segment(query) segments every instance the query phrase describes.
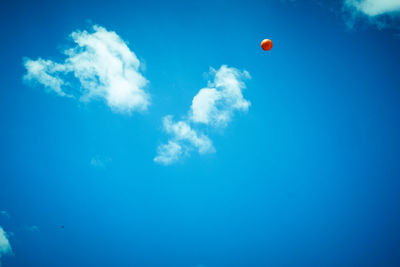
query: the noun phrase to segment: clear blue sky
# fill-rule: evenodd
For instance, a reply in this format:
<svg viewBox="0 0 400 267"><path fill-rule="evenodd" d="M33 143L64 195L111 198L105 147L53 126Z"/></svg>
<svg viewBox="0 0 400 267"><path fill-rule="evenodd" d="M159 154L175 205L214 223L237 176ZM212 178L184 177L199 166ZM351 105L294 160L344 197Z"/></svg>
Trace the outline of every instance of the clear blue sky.
<svg viewBox="0 0 400 267"><path fill-rule="evenodd" d="M400 43L397 26L387 25L383 28L361 15L351 30L339 0L322 4L312 1L3 1L0 9L1 59L0 112L0 209L0 225L7 234L13 253L0 256L3 266L208 266L400 266L400 215L399 211L400 193L400 86ZM26 71L23 58L41 58L62 62L65 58L62 51L73 44L68 35L75 30L89 30L95 24L116 32L136 55L143 66L141 73L150 82L145 86L152 100L146 111L123 114L114 111L102 101L81 102L46 91L40 86L30 86L22 81ZM158 146L168 141L161 119L170 113L176 120L185 117L196 94L207 85L209 67L217 69L223 64L250 72L243 95L251 104L247 112L236 112L228 126L222 129L208 127L204 130L213 142L215 152L201 155L195 151L180 161L167 166L154 162ZM274 47L269 53L260 50L260 41L265 38L273 39Z"/></svg>

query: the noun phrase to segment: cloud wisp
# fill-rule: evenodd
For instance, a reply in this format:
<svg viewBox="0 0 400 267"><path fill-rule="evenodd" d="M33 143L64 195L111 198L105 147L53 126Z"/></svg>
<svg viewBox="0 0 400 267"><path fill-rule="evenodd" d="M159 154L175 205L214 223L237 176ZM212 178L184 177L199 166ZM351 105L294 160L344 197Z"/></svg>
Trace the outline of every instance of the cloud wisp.
<svg viewBox="0 0 400 267"><path fill-rule="evenodd" d="M177 161L183 156L188 155L191 151L196 150L201 154L211 153L215 152L212 142L207 136L191 128L189 122L181 120L174 123L172 115L168 115L163 118L163 128L170 137L170 139L167 144L163 144L159 146L157 150L158 154L154 159L154 161L161 164L168 165L173 163Z"/></svg>
<svg viewBox="0 0 400 267"><path fill-rule="evenodd" d="M345 4L346 6L354 8L359 11L369 16L378 16L383 14L387 14L399 12L400 10L400 1L396 0L345 0Z"/></svg>
<svg viewBox="0 0 400 267"><path fill-rule="evenodd" d="M145 88L148 82L139 70L140 62L133 51L131 51L125 42L114 31L108 31L103 27L95 25L92 33L85 31L75 31L70 36L76 45L63 51L66 56L65 62L59 63L40 58L33 60L28 58L24 59L24 65L27 71L24 76L24 80L29 83L38 83L45 87L47 91L51 91L62 97L69 97L78 99L84 102L88 102L92 100L103 100L114 112L131 114L134 111L142 111L146 110L150 103L150 97Z"/></svg>
<svg viewBox="0 0 400 267"><path fill-rule="evenodd" d="M346 16L347 17L346 22L351 29L359 18L366 18L370 23L375 25L380 28L390 27L394 25L398 25L399 20L400 16L400 0L344 0L343 5Z"/></svg>
<svg viewBox="0 0 400 267"><path fill-rule="evenodd" d="M3 255L11 254L12 253L12 249L8 239L8 237L6 233L0 225L0 267L1 265L1 259Z"/></svg>
<svg viewBox="0 0 400 267"><path fill-rule="evenodd" d="M250 102L244 98L242 93L245 88L244 80L251 78L247 71L240 71L237 69L223 65L217 70L211 68L210 73L214 80L208 82L208 86L199 90L192 100L192 104L188 113L182 120L174 121L172 116L168 115L163 118L163 128L169 137L168 143L159 145L157 151L157 155L154 159L155 162L165 165L169 165L178 161L182 158L190 155L191 151L196 151L200 154L214 153L216 151L210 138L202 132L200 128L206 126L210 129L223 128L227 127L233 116L236 111L247 111L250 106Z"/></svg>

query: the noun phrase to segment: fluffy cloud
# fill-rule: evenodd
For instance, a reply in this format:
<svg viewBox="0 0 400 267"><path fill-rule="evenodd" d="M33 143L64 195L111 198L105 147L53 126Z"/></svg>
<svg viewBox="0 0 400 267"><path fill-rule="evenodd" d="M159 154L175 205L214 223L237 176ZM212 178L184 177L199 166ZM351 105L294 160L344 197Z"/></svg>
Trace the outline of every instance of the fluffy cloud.
<svg viewBox="0 0 400 267"><path fill-rule="evenodd" d="M243 111L247 111L251 103L243 98L242 91L245 87L243 80L251 77L247 71L241 72L234 68L230 68L224 65L217 71L211 68L211 72L215 77L214 82L210 82L207 88L201 89L197 95L193 99L191 107L191 121L198 123L210 124L217 127L226 127L229 122L230 121L235 110Z"/></svg>
<svg viewBox="0 0 400 267"><path fill-rule="evenodd" d="M35 81L43 85L48 89L52 90L61 96L66 96L66 94L61 87L64 86L64 80L58 77L58 73L67 71L64 65L52 62L51 60L44 60L39 58L39 59L35 61L28 59L24 62L24 64L27 70L27 74L24 77L25 80L30 81Z"/></svg>
<svg viewBox="0 0 400 267"><path fill-rule="evenodd" d="M376 16L384 14L391 13L399 12L400 10L400 1L398 0L345 0L345 5L349 7L354 8L359 11L369 16Z"/></svg>
<svg viewBox="0 0 400 267"><path fill-rule="evenodd" d="M187 142L192 146L198 149L199 153L203 154L208 152L213 151L212 143L208 137L203 134L199 134L194 130L190 127L188 123L183 121L174 122L171 115L164 117L163 121L163 125L166 132L174 137L174 139L180 142Z"/></svg>
<svg viewBox="0 0 400 267"><path fill-rule="evenodd" d="M168 115L163 118L163 127L165 131L169 134L171 138L167 144L160 145L158 148L158 156L155 157L154 161L162 164L167 165L179 160L180 157L184 155L188 155L190 151L194 149L198 151L200 154L213 153L215 150L210 139L205 135L197 132L191 128L188 122L182 121L174 122L172 116Z"/></svg>
<svg viewBox="0 0 400 267"><path fill-rule="evenodd" d="M10 244L6 233L0 225L0 261L2 257L2 256L8 254L12 253L11 245ZM0 262L0 267L1 265L1 260Z"/></svg>
<svg viewBox="0 0 400 267"><path fill-rule="evenodd" d="M165 165L168 165L173 163L179 160L183 153L182 150L182 146L176 142L169 140L167 144L163 144L158 147L157 151L157 155L154 159L155 162Z"/></svg>
<svg viewBox="0 0 400 267"><path fill-rule="evenodd" d="M247 111L251 103L244 98L242 92L245 88L244 80L250 78L249 72L245 71L242 72L234 68L223 65L217 70L211 69L210 73L213 77L213 81L209 81L207 87L200 90L193 99L191 107L186 118L175 122L171 115L163 117L163 128L170 138L167 144L161 144L157 150L157 155L154 159L155 162L166 165L172 164L185 156L189 155L191 151L196 151L200 154L214 153L215 149L209 137L199 131L199 127L204 126L211 128L221 128L226 127L231 120L235 111Z"/></svg>
<svg viewBox="0 0 400 267"><path fill-rule="evenodd" d="M126 44L116 33L99 26L94 26L92 34L86 31L75 31L70 35L75 44L75 46L64 51L66 58L63 63L57 63L50 60L45 60L40 58L36 60L24 59L24 65L27 70L24 80L30 82L35 82L41 84L50 91L53 91L60 96L77 98L81 101L90 101L94 99L99 99L104 100L113 111L123 113L130 113L133 111L141 111L146 110L150 102L150 98L148 94L144 89L148 82L139 71L140 63L134 52L130 50Z"/></svg>

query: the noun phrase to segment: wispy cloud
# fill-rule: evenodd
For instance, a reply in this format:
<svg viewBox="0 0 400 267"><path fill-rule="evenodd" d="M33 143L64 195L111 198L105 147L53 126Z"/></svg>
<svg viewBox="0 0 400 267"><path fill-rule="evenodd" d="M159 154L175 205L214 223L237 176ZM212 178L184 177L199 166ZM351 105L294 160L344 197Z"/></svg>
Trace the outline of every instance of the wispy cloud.
<svg viewBox="0 0 400 267"><path fill-rule="evenodd" d="M375 25L380 28L390 27L394 25L398 25L400 16L400 0L344 0L343 5L345 13L346 19L346 23L351 29L355 25L358 20L365 19L370 23Z"/></svg>
<svg viewBox="0 0 400 267"><path fill-rule="evenodd" d="M187 155L193 150L197 150L200 154L213 153L215 150L210 139L205 135L196 131L190 127L189 123L185 121L180 121L174 122L172 116L168 115L163 118L163 127L165 131L169 134L170 138L167 144L160 145L158 148L158 156L155 157L154 161L162 164L167 165L179 160L180 156Z"/></svg>
<svg viewBox="0 0 400 267"><path fill-rule="evenodd" d="M183 120L174 121L171 115L163 117L163 128L169 136L168 143L159 145L157 151L157 155L154 159L155 162L166 165L172 164L182 158L189 155L192 151L196 151L200 154L214 153L215 149L210 138L200 131L201 126L206 126L209 128L225 128L231 120L235 111L247 111L251 103L244 98L242 92L245 88L244 80L251 78L247 71L242 72L237 69L223 65L217 70L211 68L210 73L214 80L208 82L208 86L201 89L193 98L191 107L187 115Z"/></svg>
<svg viewBox="0 0 400 267"><path fill-rule="evenodd" d="M8 237L6 233L0 225L0 267L1 265L1 259L3 255L11 254L12 253L12 249L8 239Z"/></svg>
<svg viewBox="0 0 400 267"><path fill-rule="evenodd" d="M369 16L376 16L384 14L395 13L400 11L400 1L398 0L345 0L345 5L349 7L354 8L359 11Z"/></svg>
<svg viewBox="0 0 400 267"><path fill-rule="evenodd" d="M176 141L169 140L167 144L163 144L158 146L157 151L157 155L154 159L155 162L165 165L168 165L173 163L177 161L181 158L183 154L182 147L179 143L175 142Z"/></svg>
<svg viewBox="0 0 400 267"><path fill-rule="evenodd" d="M349 29L353 29L358 23L364 24L365 22L378 28L378 29L387 28L394 28L400 25L400 0L351 0L329 1L325 1L315 0L314 2L322 6L329 6L330 10L341 15L344 20L346 25ZM283 2L296 2L296 0L280 0Z"/></svg>
<svg viewBox="0 0 400 267"><path fill-rule="evenodd" d="M64 62L59 63L43 59L32 60L28 58L24 59L24 65L27 71L24 77L25 82L38 83L44 86L48 91L52 91L60 96L76 98L82 101L87 102L96 99L104 100L113 111L121 113L130 113L133 111L142 111L146 110L150 103L150 96L144 89L148 82L139 69L140 63L134 52L130 50L126 43L113 31L108 31L103 27L95 25L92 33L85 31L75 31L70 36L76 45L64 51L66 58Z"/></svg>

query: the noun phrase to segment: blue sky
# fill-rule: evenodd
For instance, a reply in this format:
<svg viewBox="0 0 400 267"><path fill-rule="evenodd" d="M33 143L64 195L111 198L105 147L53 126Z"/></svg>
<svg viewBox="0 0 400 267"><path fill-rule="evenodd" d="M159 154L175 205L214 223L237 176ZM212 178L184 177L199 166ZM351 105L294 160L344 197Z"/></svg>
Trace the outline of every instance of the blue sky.
<svg viewBox="0 0 400 267"><path fill-rule="evenodd" d="M0 12L2 83L0 87L0 261L3 266L368 266L396 266L400 264L399 245L400 135L399 14L400 5L396 0L293 1L115 1L5 1ZM274 46L268 53L260 49L260 42L266 38L272 39Z"/></svg>

